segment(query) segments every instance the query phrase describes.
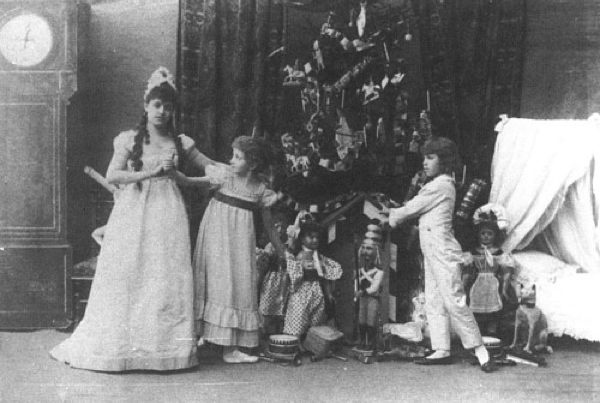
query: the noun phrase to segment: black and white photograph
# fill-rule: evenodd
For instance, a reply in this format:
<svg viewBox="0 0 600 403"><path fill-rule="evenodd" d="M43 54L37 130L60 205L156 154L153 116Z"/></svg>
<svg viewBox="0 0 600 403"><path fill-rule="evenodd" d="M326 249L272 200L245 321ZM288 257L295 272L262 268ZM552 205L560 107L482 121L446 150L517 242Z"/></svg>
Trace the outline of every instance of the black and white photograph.
<svg viewBox="0 0 600 403"><path fill-rule="evenodd" d="M172 402L600 402L600 60L600 2L596 0L0 0L0 403Z"/></svg>

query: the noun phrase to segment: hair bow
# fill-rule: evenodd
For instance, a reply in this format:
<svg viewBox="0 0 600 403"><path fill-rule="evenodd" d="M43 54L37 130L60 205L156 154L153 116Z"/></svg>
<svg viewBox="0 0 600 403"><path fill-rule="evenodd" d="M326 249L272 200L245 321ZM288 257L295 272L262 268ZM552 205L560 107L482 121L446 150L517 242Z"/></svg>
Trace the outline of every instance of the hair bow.
<svg viewBox="0 0 600 403"><path fill-rule="evenodd" d="M149 79L147 87L144 94L144 98L145 100L152 89L159 86L165 82L169 84L175 91L176 89L174 78L167 68L161 66L157 70L153 72Z"/></svg>

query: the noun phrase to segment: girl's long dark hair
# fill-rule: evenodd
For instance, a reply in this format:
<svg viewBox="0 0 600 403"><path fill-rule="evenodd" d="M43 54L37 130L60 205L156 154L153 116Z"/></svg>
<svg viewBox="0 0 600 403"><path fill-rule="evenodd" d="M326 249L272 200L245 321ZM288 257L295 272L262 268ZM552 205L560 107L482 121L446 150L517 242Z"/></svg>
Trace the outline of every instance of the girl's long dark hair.
<svg viewBox="0 0 600 403"><path fill-rule="evenodd" d="M148 120L147 113L144 113L141 118L137 126L134 138L134 143L130 159L132 162L132 167L136 172L140 171L143 165L142 157L143 151L143 144L149 144L150 138L147 129L147 124ZM155 99L159 99L164 102L169 102L176 104L177 98L177 94L174 88L169 84L165 82L150 91L144 100L146 104ZM181 139L180 137L175 135L175 130L172 118L168 123L167 130L169 134L174 140L179 158L179 167L184 166L182 160L185 156ZM138 181L138 187L140 186Z"/></svg>

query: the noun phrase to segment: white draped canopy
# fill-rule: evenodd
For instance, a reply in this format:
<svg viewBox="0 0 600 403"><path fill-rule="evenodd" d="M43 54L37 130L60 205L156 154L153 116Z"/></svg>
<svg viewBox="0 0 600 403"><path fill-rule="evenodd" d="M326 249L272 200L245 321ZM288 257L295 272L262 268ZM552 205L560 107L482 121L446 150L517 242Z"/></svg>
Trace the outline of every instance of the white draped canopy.
<svg viewBox="0 0 600 403"><path fill-rule="evenodd" d="M546 252L568 263L579 265L585 272L600 273L600 175L598 167L600 163L600 123L598 118L593 117L587 120L541 120L506 118L497 125L498 135L492 165L492 184L490 201L504 206L509 214L510 224L507 238L503 247L506 251L521 250L530 245L535 245L536 249Z"/></svg>

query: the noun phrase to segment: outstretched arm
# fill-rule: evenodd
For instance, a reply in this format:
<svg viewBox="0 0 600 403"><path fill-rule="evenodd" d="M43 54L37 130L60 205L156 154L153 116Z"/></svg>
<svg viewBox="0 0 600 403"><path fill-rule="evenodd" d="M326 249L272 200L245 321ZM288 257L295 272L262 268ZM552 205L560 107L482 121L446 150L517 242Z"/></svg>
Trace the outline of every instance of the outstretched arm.
<svg viewBox="0 0 600 403"><path fill-rule="evenodd" d="M436 182L434 181L423 187L415 197L406 203L403 207L390 209L389 225L393 228L410 219L418 217L431 209L447 197L450 189L449 185L445 185L440 182Z"/></svg>
<svg viewBox="0 0 600 403"><path fill-rule="evenodd" d="M219 164L202 153L195 147L190 150L188 157L188 162L192 165L197 168L205 169L208 165L215 165Z"/></svg>
<svg viewBox="0 0 600 403"><path fill-rule="evenodd" d="M180 185L185 186L194 186L204 188L208 188L212 186L216 186L218 185L217 181L207 176L201 177L189 177L177 170L172 170L170 173L171 177Z"/></svg>

